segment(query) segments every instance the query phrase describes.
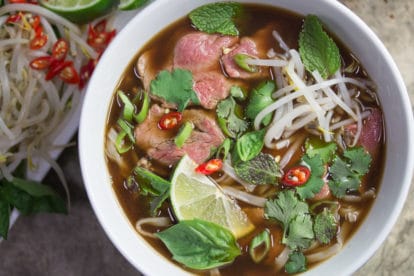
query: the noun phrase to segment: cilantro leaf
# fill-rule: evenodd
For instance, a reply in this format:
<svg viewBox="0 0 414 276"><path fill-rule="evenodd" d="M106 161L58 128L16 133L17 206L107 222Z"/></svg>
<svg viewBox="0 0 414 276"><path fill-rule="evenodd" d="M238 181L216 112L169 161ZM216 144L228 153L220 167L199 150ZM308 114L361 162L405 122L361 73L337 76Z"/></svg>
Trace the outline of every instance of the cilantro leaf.
<svg viewBox="0 0 414 276"><path fill-rule="evenodd" d="M292 249L307 248L309 247L314 237L313 226L313 222L310 214L306 213L300 213L291 221L289 226L287 235L281 240L287 245Z"/></svg>
<svg viewBox="0 0 414 276"><path fill-rule="evenodd" d="M281 175L279 168L276 162L272 156L268 154L260 153L255 157L248 161L239 161L234 164L234 169L236 173L239 177L252 184L258 185L271 184L277 184L277 180Z"/></svg>
<svg viewBox="0 0 414 276"><path fill-rule="evenodd" d="M331 143L327 143L322 140L318 138L309 138L305 143L306 154L311 158L315 156L315 155L319 155L322 160L323 163L327 163L331 161L337 149L337 147L336 143L332 142Z"/></svg>
<svg viewBox="0 0 414 276"><path fill-rule="evenodd" d="M355 191L359 188L361 181L362 176L368 171L371 162L371 158L369 154L359 147L360 148L349 149L344 152L344 156L347 160L342 160L339 156L335 157L329 171L332 179L330 180L328 184L332 192L336 197L340 198L344 196L348 191Z"/></svg>
<svg viewBox="0 0 414 276"><path fill-rule="evenodd" d="M234 20L241 11L242 7L239 3L231 2L226 2L222 3L214 3L205 5L198 8L192 11L189 15L189 17L195 27L201 31L208 33L218 33L226 35L233 35L235 36L239 34L239 32L234 22Z"/></svg>
<svg viewBox="0 0 414 276"><path fill-rule="evenodd" d="M315 217L314 225L313 229L317 240L323 244L327 244L335 237L337 230L337 223L335 219L334 215L325 208L324 210Z"/></svg>
<svg viewBox="0 0 414 276"><path fill-rule="evenodd" d="M174 260L190 268L197 269L209 269L223 265L232 262L236 256L240 255L241 252L232 233L227 229L216 224L198 219L192 220L184 220L165 230L156 234L167 247L172 254Z"/></svg>
<svg viewBox="0 0 414 276"><path fill-rule="evenodd" d="M257 87L250 92L249 98L249 102L246 109L246 117L250 119L250 120L254 120L259 112L274 102L272 95L276 88L274 82L267 81L262 83ZM265 126L269 124L273 115L269 114L263 118L262 122Z"/></svg>
<svg viewBox="0 0 414 276"><path fill-rule="evenodd" d="M309 213L309 207L306 203L298 199L293 190L285 190L278 193L277 198L273 200L268 200L265 205L265 217L269 219L273 219L279 222L283 227L283 234L282 243L287 245L292 249L303 248L307 248L310 244L314 236L313 231L313 224L312 219Z"/></svg>
<svg viewBox="0 0 414 276"><path fill-rule="evenodd" d="M290 254L287 262L285 265L285 269L287 273L291 274L301 272L303 272L307 270L306 263L306 258L303 253L299 251L295 251Z"/></svg>
<svg viewBox="0 0 414 276"><path fill-rule="evenodd" d="M299 52L306 69L310 72L317 70L324 79L336 72L340 68L341 60L339 50L335 43L324 30L317 16L313 15L308 15L304 21L303 28L299 36Z"/></svg>
<svg viewBox="0 0 414 276"><path fill-rule="evenodd" d="M372 160L371 156L367 153L366 152L363 147L355 147L357 148L348 149L348 150L344 152L344 156L351 161L350 165L350 169L354 172L360 175L363 175L367 173L369 169L370 164Z"/></svg>
<svg viewBox="0 0 414 276"><path fill-rule="evenodd" d="M183 111L190 102L194 104L200 104L200 102L197 95L193 89L193 81L192 74L190 71L182 69L175 69L172 71L164 70L159 73L155 79L151 81L150 88L152 94L159 97L163 99L167 102L176 104L178 111Z"/></svg>
<svg viewBox="0 0 414 276"><path fill-rule="evenodd" d="M226 98L228 99L220 101L216 108L216 112L219 120L218 121L220 126L225 134L233 138L234 138L242 133L248 129L248 123L237 116L236 111L237 105L233 97Z"/></svg>
<svg viewBox="0 0 414 276"><path fill-rule="evenodd" d="M325 172L325 167L319 155L317 155L310 157L307 155L303 155L302 161L310 168L311 174L308 180L304 185L296 187L296 190L301 199L306 199L314 197L321 189L324 184L323 178L322 178Z"/></svg>
<svg viewBox="0 0 414 276"><path fill-rule="evenodd" d="M150 207L151 215L155 215L156 211L160 208L162 204L169 196L170 188L171 184L166 180L162 178L148 170L138 166L134 168L134 173L136 177L140 190L141 195L146 196L150 198Z"/></svg>

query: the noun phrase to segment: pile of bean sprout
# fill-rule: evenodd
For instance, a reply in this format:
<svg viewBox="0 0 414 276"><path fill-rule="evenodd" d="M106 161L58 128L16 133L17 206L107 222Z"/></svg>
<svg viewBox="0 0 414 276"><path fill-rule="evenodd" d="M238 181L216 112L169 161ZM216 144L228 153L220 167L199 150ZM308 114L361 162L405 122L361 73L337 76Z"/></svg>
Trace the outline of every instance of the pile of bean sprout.
<svg viewBox="0 0 414 276"><path fill-rule="evenodd" d="M69 48L66 59L70 61L76 71L80 71L82 65L89 60L98 58L98 52L87 43L87 34L75 25L64 18L37 5L29 4L9 4L0 8L0 145L0 179L5 178L11 182L15 170L23 161L27 160L28 168L35 171L37 165L34 160L47 161L56 171L69 196L68 190L63 173L57 164L50 156L50 152L59 147L68 146L54 144L55 137L65 128L65 122L71 117L83 98L78 85L65 83L61 78L56 77L50 80L45 79L46 71L36 70L30 67L30 63L37 58L50 55L53 45L61 38L68 42ZM47 42L37 50L30 46L31 41L36 34L32 24L35 17L40 18L41 29L48 38ZM19 16L19 22L12 21L9 16Z"/></svg>

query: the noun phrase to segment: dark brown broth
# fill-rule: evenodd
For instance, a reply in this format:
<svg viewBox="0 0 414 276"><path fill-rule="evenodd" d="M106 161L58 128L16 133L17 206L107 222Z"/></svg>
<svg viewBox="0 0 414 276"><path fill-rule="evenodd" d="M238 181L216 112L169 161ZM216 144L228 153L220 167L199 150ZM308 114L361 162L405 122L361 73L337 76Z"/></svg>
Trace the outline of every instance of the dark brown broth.
<svg viewBox="0 0 414 276"><path fill-rule="evenodd" d="M142 86L137 76L134 69L137 60L140 54L150 49L154 53L153 58L156 69L161 71L166 63L171 60L175 44L182 35L194 31L188 19L184 18L174 23L152 38L132 60L121 79L118 88L129 93L135 93ZM297 48L298 34L302 25L303 17L285 10L257 5L247 5L245 17L241 23L240 36L247 36L253 35L258 30L270 25L279 32L290 48ZM132 225L139 219L149 216L148 202L136 192L126 189L124 184L125 178L129 176L139 158L146 155L139 148L122 155L128 166L121 168L108 158L107 163L117 197ZM243 250L243 256L237 258L233 264L220 270L223 275L273 275L277 273L270 265L273 259L266 260L264 265L257 265L252 262L246 250L250 239L265 228L271 228L276 249L273 258L278 255L283 248L275 237L281 235L281 228L264 220L256 228L254 232L238 241ZM376 172L365 177L363 185L379 189L378 184L382 176L381 174L384 157L382 153L377 163L378 167L371 170ZM357 224L346 238L347 241L360 225L372 205L372 201L354 204L363 211ZM108 130L115 125L121 111L118 102L113 101L108 119ZM342 55L343 63L347 66L357 59L336 39ZM160 241L155 239L145 238L160 253L170 259L171 255ZM269 40L264 42L269 49L273 48L278 52L282 52L273 37L269 36ZM167 202L160 212L160 216L172 216ZM250 89L256 86L260 80L250 82L245 80L243 84L246 88ZM359 64L359 71L351 77L361 77L366 78L367 74ZM163 167L160 171L164 177L169 178L168 173L172 169ZM241 204L248 214L252 211L252 207ZM300 159L300 152L298 152L290 164ZM276 151L266 150L275 155L280 155L284 151ZM376 101L365 104L369 106L376 106ZM384 152L385 144L380 151ZM161 229L151 229L157 232ZM161 166L155 163L154 167Z"/></svg>

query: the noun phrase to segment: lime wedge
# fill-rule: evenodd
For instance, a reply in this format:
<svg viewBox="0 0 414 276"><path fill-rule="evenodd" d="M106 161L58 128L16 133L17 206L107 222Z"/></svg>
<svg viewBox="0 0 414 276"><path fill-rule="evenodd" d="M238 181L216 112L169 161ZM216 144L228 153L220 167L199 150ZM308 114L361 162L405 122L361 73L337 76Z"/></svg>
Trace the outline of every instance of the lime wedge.
<svg viewBox="0 0 414 276"><path fill-rule="evenodd" d="M230 230L236 238L240 238L253 230L254 226L250 221L245 213L234 200L225 195L221 188L210 178L204 175L194 172L197 165L190 157L184 156L179 163L174 173L171 183L171 193L170 197L176 218L179 220L190 220L196 218L218 224Z"/></svg>
<svg viewBox="0 0 414 276"><path fill-rule="evenodd" d="M82 24L90 22L95 19L109 13L119 5L119 0L38 0L39 4L44 7L62 16L75 23Z"/></svg>
<svg viewBox="0 0 414 276"><path fill-rule="evenodd" d="M120 2L120 6L119 4L118 9L123 10L132 10L140 7L145 4L149 0L121 0Z"/></svg>

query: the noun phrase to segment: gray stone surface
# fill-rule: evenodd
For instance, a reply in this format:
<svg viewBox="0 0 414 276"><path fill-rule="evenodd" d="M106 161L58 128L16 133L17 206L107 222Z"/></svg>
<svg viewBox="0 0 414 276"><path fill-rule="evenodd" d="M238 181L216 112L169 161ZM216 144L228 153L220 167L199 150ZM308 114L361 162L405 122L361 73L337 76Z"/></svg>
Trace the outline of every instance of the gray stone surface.
<svg viewBox="0 0 414 276"><path fill-rule="evenodd" d="M106 236L93 213L85 192L81 177L76 147L66 150L60 158L59 163L63 168L68 179L72 197L70 214L68 216L45 214L41 214L28 217L20 217L10 232L8 241L0 243L0 275L10 276L31 275L140 275L121 255ZM410 0L343 0L342 2L359 15L376 33L385 44L401 70L410 95L411 102L414 103L414 20L414 2ZM414 185L411 190L403 211L389 237L373 257L355 275L359 276L368 275L413 275L414 271ZM45 181L52 184L59 182L53 171L47 177Z"/></svg>

